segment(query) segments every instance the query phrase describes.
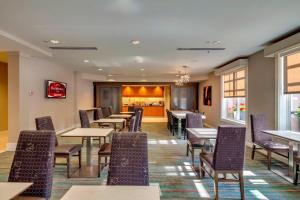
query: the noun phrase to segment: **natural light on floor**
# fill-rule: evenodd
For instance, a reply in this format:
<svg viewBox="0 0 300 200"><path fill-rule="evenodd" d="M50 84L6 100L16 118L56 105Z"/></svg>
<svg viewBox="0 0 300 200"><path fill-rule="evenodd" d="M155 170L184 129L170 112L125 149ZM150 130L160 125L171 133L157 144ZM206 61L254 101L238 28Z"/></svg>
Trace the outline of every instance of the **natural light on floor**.
<svg viewBox="0 0 300 200"><path fill-rule="evenodd" d="M270 200L258 190L250 190L250 191L255 197L256 198L262 200Z"/></svg>
<svg viewBox="0 0 300 200"><path fill-rule="evenodd" d="M201 184L201 180L193 180L193 181L198 192L200 196L200 197L205 198L210 198L210 196L208 192L205 188L203 184L202 182Z"/></svg>

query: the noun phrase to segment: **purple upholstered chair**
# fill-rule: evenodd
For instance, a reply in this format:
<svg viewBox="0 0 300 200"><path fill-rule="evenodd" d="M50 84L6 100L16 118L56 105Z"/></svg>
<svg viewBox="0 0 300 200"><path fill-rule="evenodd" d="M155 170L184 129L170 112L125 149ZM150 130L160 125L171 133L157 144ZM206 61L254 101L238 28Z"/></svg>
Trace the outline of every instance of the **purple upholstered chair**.
<svg viewBox="0 0 300 200"><path fill-rule="evenodd" d="M67 164L66 162L67 168L67 175L68 179L70 177L71 161L72 156L78 156L79 162L79 168L81 168L81 151L82 145L80 144L59 144L56 135L55 138L56 142L55 147L54 167L56 163L55 162L57 157L64 158L67 160ZM55 131L54 126L52 120L50 116L46 116L44 117L36 118L35 121L37 130L48 130Z"/></svg>
<svg viewBox="0 0 300 200"><path fill-rule="evenodd" d="M112 106L108 106L107 109L108 107L109 116L113 114L113 110Z"/></svg>
<svg viewBox="0 0 300 200"><path fill-rule="evenodd" d="M142 123L142 120L143 116L144 108L140 108L141 112L139 121L138 130L138 131L142 131L142 125L141 127Z"/></svg>
<svg viewBox="0 0 300 200"><path fill-rule="evenodd" d="M137 132L135 130L136 116L132 116L134 117L131 117L129 127L129 132Z"/></svg>
<svg viewBox="0 0 300 200"><path fill-rule="evenodd" d="M202 149L204 146L205 141L198 138L192 133L189 131L187 131L187 144L186 155L189 156L189 152L191 153L192 159L192 164L194 167L194 153L195 149ZM186 116L186 128L203 128L203 126L202 115L199 113L187 113Z"/></svg>
<svg viewBox="0 0 300 200"><path fill-rule="evenodd" d="M104 118L106 118L110 116L111 115L108 107L102 107L102 109L101 107Z"/></svg>
<svg viewBox="0 0 300 200"><path fill-rule="evenodd" d="M300 171L300 156L295 156L294 159L294 176L293 174L294 179L293 181L296 186L298 183L298 178Z"/></svg>
<svg viewBox="0 0 300 200"><path fill-rule="evenodd" d="M110 185L149 185L148 158L147 137L147 133L132 133L114 133L112 141L112 152L111 159L109 167L107 184Z"/></svg>
<svg viewBox="0 0 300 200"><path fill-rule="evenodd" d="M37 197L41 198L50 199L51 195L53 174L53 162L54 158L55 138L55 131L21 131L18 141L16 150L12 164L8 180L10 182L31 182L34 184L19 195L24 196Z"/></svg>
<svg viewBox="0 0 300 200"><path fill-rule="evenodd" d="M261 148L265 149L267 151L268 167L269 171L271 168L271 156L272 152L285 157L288 157L288 151L289 147L286 145L273 141L271 136L260 131L268 129L267 128L266 123L266 116L261 114L259 115L250 115L251 123L251 131L253 146L251 158L254 159L256 149Z"/></svg>
<svg viewBox="0 0 300 200"><path fill-rule="evenodd" d="M141 119L141 115L142 111L140 109L136 108L135 111L135 117L136 119L134 127L134 132L140 131L139 130L139 124L141 123L139 123Z"/></svg>
<svg viewBox="0 0 300 200"><path fill-rule="evenodd" d="M219 126L218 131L216 142L215 149L213 153L208 153L204 152L200 153L200 177L204 177L205 173L206 172L210 174L204 165L210 168L213 172L215 192L215 199L218 199L218 184L219 180L218 175L223 173L225 179L222 179L222 182L239 182L240 186L241 198L244 199L244 190L243 171L244 163L245 143L245 139L246 127L241 127ZM238 179L226 179L226 173L234 174L238 174Z"/></svg>
<svg viewBox="0 0 300 200"><path fill-rule="evenodd" d="M95 113L95 119L98 120L104 118L104 116L101 108L98 108Z"/></svg>

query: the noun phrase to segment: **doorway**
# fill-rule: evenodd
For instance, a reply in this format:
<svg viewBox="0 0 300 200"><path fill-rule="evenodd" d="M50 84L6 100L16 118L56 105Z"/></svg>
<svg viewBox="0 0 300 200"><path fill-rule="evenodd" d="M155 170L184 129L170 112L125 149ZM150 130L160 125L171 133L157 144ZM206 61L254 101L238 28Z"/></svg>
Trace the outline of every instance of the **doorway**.
<svg viewBox="0 0 300 200"><path fill-rule="evenodd" d="M8 70L7 57L6 53L0 52L0 152L6 151L6 147L8 142L8 94Z"/></svg>

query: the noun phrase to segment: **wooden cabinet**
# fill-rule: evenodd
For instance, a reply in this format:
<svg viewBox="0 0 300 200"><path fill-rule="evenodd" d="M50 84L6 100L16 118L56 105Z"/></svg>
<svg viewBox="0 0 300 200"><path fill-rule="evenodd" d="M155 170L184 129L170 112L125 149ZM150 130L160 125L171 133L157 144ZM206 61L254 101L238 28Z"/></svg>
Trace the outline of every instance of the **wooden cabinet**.
<svg viewBox="0 0 300 200"><path fill-rule="evenodd" d="M156 86L123 86L122 89L122 96L125 97L164 97L164 87Z"/></svg>
<svg viewBox="0 0 300 200"><path fill-rule="evenodd" d="M142 115L146 116L159 117L163 117L164 115L164 106L143 106L144 110L144 114ZM127 112L128 110L128 106L123 106L122 109L123 112Z"/></svg>

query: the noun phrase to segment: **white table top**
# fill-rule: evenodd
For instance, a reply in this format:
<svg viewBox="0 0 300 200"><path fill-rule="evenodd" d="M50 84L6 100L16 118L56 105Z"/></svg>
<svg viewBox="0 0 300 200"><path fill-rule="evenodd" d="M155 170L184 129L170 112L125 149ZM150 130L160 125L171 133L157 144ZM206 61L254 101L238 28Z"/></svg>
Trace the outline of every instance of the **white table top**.
<svg viewBox="0 0 300 200"><path fill-rule="evenodd" d="M134 114L136 112L126 111L124 112L120 112L120 114Z"/></svg>
<svg viewBox="0 0 300 200"><path fill-rule="evenodd" d="M61 200L106 200L104 199L111 200L158 200L160 199L160 195L159 186L98 186L87 185L83 186L72 186L62 198Z"/></svg>
<svg viewBox="0 0 300 200"><path fill-rule="evenodd" d="M263 130L262 132L266 133L279 138L286 140L294 141L295 142L299 142L300 144L300 132L296 132L285 130Z"/></svg>
<svg viewBox="0 0 300 200"><path fill-rule="evenodd" d="M207 139L215 139L217 136L217 129L211 128L187 128L188 132L189 131L198 138Z"/></svg>
<svg viewBox="0 0 300 200"><path fill-rule="evenodd" d="M186 111L171 111L172 115L177 118L180 119L185 119L186 118L186 114L188 113L192 113L194 112ZM202 119L206 119L206 116L204 115L202 115Z"/></svg>
<svg viewBox="0 0 300 200"><path fill-rule="evenodd" d="M98 120L92 121L95 123L124 123L126 120L123 118L103 118Z"/></svg>
<svg viewBox="0 0 300 200"><path fill-rule="evenodd" d="M82 110L89 111L93 111L99 109L97 108L86 108L84 109L80 109Z"/></svg>
<svg viewBox="0 0 300 200"><path fill-rule="evenodd" d="M13 198L17 196L28 188L33 184L31 183L13 182L0 182L0 199L3 200L8 200Z"/></svg>
<svg viewBox="0 0 300 200"><path fill-rule="evenodd" d="M77 128L62 134L61 136L64 137L106 137L110 135L114 130L111 128Z"/></svg>
<svg viewBox="0 0 300 200"><path fill-rule="evenodd" d="M111 118L129 118L133 116L129 114L114 114L109 116Z"/></svg>

